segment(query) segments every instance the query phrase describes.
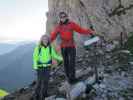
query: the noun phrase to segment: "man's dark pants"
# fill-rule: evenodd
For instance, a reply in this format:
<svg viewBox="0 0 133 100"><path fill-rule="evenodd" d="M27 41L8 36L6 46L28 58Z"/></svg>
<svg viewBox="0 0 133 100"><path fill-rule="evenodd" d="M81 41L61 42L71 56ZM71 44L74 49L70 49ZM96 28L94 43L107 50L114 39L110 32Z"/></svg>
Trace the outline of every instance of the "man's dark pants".
<svg viewBox="0 0 133 100"><path fill-rule="evenodd" d="M67 48L62 48L61 50L64 61L64 69L69 82L70 82L70 83L76 79L75 76L75 64L76 52L76 48L70 47L65 47Z"/></svg>

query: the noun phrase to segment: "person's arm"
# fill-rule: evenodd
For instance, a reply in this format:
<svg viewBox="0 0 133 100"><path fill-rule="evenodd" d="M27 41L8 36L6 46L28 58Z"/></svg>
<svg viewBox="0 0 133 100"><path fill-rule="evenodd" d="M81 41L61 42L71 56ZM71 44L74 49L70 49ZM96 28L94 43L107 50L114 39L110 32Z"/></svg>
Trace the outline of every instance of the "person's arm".
<svg viewBox="0 0 133 100"><path fill-rule="evenodd" d="M94 33L94 31L90 29L85 29L81 27L77 24L73 22L72 23L71 21L73 30L81 34L87 35L88 34L93 35Z"/></svg>
<svg viewBox="0 0 133 100"><path fill-rule="evenodd" d="M52 52L52 58L58 61L58 62L62 62L63 60L62 56L55 51L57 50L53 49L55 48L51 46Z"/></svg>
<svg viewBox="0 0 133 100"><path fill-rule="evenodd" d="M51 32L50 38L51 44L56 38L58 33L57 28L57 27Z"/></svg>
<svg viewBox="0 0 133 100"><path fill-rule="evenodd" d="M36 46L33 53L33 69L36 69L34 70L38 69L37 65L38 66L37 62L38 64L38 58L39 60L38 56L39 50L38 51L38 46Z"/></svg>

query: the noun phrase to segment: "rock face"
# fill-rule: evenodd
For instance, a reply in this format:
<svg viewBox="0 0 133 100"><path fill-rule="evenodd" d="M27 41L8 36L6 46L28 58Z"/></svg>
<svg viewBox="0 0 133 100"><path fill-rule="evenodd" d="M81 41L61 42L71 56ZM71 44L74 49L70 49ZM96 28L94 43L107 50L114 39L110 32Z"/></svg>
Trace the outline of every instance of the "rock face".
<svg viewBox="0 0 133 100"><path fill-rule="evenodd" d="M70 18L71 19L79 24L84 27L88 28L93 25L95 30L99 33L104 34L104 36L108 37L112 39L113 37L113 39L121 35L119 34L122 32L125 34L124 38L128 33L133 32L133 0L48 0L49 6L48 18L47 25L47 32L50 32L53 28L53 27L58 21L58 13L61 11L65 11L69 14Z"/></svg>

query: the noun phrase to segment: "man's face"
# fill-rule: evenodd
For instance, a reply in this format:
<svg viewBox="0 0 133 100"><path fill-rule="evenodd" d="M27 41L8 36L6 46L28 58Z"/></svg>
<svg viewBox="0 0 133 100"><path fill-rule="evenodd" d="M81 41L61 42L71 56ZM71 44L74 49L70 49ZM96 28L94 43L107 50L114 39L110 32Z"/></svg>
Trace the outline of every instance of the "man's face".
<svg viewBox="0 0 133 100"><path fill-rule="evenodd" d="M67 15L63 14L62 13L59 17L61 22L65 22L68 18Z"/></svg>

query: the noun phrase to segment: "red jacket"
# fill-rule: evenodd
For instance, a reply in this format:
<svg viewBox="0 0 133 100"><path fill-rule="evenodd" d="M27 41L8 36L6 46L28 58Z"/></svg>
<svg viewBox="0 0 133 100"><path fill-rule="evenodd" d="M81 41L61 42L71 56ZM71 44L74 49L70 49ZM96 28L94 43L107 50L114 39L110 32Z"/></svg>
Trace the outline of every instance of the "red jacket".
<svg viewBox="0 0 133 100"><path fill-rule="evenodd" d="M59 34L60 34L61 40L61 48L68 47L75 47L74 38L73 40L73 35L74 31L79 33L82 34L86 35L90 34L94 33L92 32L95 32L90 29L86 29L82 28L78 25L75 23L71 21L67 22L69 23L63 24L59 24L55 27L54 31L51 32L51 42L57 38L55 37Z"/></svg>

